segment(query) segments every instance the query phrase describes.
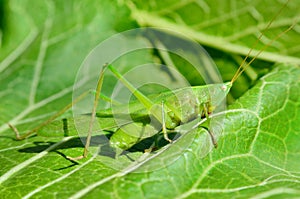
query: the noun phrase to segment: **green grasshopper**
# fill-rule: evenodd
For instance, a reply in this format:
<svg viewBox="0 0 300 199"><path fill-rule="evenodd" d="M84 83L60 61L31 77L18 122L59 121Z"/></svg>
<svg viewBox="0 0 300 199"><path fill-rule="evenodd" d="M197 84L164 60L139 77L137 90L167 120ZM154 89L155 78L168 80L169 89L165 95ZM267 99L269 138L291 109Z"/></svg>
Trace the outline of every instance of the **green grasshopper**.
<svg viewBox="0 0 300 199"><path fill-rule="evenodd" d="M168 135L169 132L173 132L176 127L194 120L198 118L205 118L209 123L210 119L210 115L226 97L235 81L254 60L269 46L282 35L292 29L292 24L290 27L278 35L267 44L247 63L245 62L253 50L250 50L236 72L230 82L219 84L215 84L182 88L172 91L165 92L155 97L155 100L152 100L139 91L129 82L110 64L104 66L101 71L96 89L94 102L90 122L88 128L88 133L84 150L83 155L78 157L68 159L75 160L87 157L89 147L93 130L93 125L96 119L101 118L106 115L113 116L112 109L97 111L98 102L101 97L101 92L105 70L108 69L131 91L141 105L136 112L139 115L135 118L136 122L122 125L113 134L110 138L110 146L114 148L118 148L122 150L126 150L142 140L155 135L161 133L166 141L172 142ZM20 136L16 128L9 124L16 134L18 140L23 139L34 134L41 128L50 123L67 110L87 94L84 94L42 124L22 136ZM213 144L217 148L217 143L213 133L207 129ZM149 125L149 120L150 116L159 125L155 126ZM274 20L278 13L269 23L265 29L269 28L271 24ZM263 32L258 38L256 43L263 37ZM122 105L118 108L122 111ZM134 112L130 114L136 114Z"/></svg>
<svg viewBox="0 0 300 199"><path fill-rule="evenodd" d="M147 97L137 90L111 65L106 65L113 73L135 96L142 105L146 108L146 112L142 114L140 112L140 117L150 114L157 121L162 125L156 129L147 125L138 124L134 123L126 125L116 131L110 139L111 146L127 150L142 138L141 136L144 135L143 138L151 136L161 130L166 141L171 142L173 141L168 137L168 131L173 129L181 124L186 123L200 117L201 118L205 117L209 119L208 115L212 112L227 95L232 85L232 82L221 84L215 84L182 88L172 91L162 93L156 97L154 101L152 101ZM212 133L209 130L213 144L218 146ZM136 135L133 134L135 128Z"/></svg>

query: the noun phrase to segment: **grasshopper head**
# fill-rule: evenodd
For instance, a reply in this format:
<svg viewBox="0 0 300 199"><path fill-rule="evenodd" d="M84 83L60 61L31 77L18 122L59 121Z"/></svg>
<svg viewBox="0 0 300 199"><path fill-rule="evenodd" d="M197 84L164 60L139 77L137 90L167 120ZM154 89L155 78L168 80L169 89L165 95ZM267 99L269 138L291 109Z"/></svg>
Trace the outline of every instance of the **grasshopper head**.
<svg viewBox="0 0 300 199"><path fill-rule="evenodd" d="M215 85L210 88L210 93L211 103L212 107L216 108L226 97L230 90L232 86L232 82L225 82L227 83L217 84Z"/></svg>
<svg viewBox="0 0 300 199"><path fill-rule="evenodd" d="M232 82L227 82L223 84L221 84L221 90L223 90L226 96L228 94L232 86Z"/></svg>

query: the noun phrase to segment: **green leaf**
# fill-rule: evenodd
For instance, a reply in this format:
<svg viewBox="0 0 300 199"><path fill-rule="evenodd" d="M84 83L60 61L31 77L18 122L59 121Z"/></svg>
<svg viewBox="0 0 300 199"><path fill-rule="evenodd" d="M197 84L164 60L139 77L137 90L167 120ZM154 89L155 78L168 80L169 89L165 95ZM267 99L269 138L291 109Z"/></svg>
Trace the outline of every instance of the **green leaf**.
<svg viewBox="0 0 300 199"><path fill-rule="evenodd" d="M293 23L299 23L299 15L295 14L299 4L299 0L287 3L286 1L274 2L270 5L268 2L254 1L251 3L239 2L235 2L231 4L225 1L218 0L197 2L198 1L178 1L174 0L164 1L156 1L150 4L146 4L137 0L136 4L128 3L132 11L135 18L140 24L145 25L168 28L181 32L205 45L233 53L243 54L246 55L253 46L257 37L259 36L259 30L263 30L264 34L263 39L258 42L251 54L253 57L256 53L256 49L260 49L267 41L283 31L283 29L288 27ZM263 53L260 57L267 60L283 62L299 62L299 56L292 48L298 44L293 43L300 35L295 32L289 34L293 39L285 37L281 38L271 45L271 47ZM264 30L268 23L275 17L270 29ZM280 43L287 43L280 50ZM274 9L267 9L272 5ZM275 54L269 53L266 51L275 52ZM278 55L278 49L280 52Z"/></svg>
<svg viewBox="0 0 300 199"><path fill-rule="evenodd" d="M281 64L276 66L259 81L247 92L224 111L213 115L214 118L225 118L222 123L214 125L222 131L218 141L219 147L206 154L211 148L208 134L201 128L193 130L174 143L154 153L134 153L115 159L92 152L98 150L98 143L92 143L90 157L78 162L72 162L64 157L81 155L83 147L81 139L77 137L62 138L35 136L22 141L14 141L12 131L7 127L7 122L14 124L23 133L40 123L70 102L74 81L80 65L89 52L101 42L119 31L138 27L136 22L141 26L146 25L173 28L201 42L208 38L205 44L216 49L210 49L218 63L224 63L221 72L230 79L236 70L230 55L222 51L245 54L254 42L257 29L263 27L274 13L274 8L267 3L259 1L245 5L240 2L229 4L224 1L209 1L198 4L194 1L155 1L151 3L124 1L112 2L104 0L99 3L92 1L77 2L69 1L1 1L0 16L4 16L0 22L1 35L0 72L0 97L0 156L1 160L0 179L0 191L3 198L70 198L71 196L93 198L260 198L268 197L289 198L300 196L299 170L300 166L299 130L300 114L300 68L295 64ZM261 57L272 62L280 59L299 63L298 46L300 41L297 27L274 43L271 49ZM291 1L279 16L258 47L291 24L300 5L298 1ZM130 71L131 64L143 63L156 58L149 52L138 53L117 61L117 66ZM277 2L273 5L278 11L283 3ZM238 83L248 88L249 83L242 81ZM54 126L49 125L46 130L55 131ZM138 159L140 162L129 162L129 158ZM103 92L110 92L111 87L107 86ZM262 67L260 62L253 67Z"/></svg>
<svg viewBox="0 0 300 199"><path fill-rule="evenodd" d="M136 0L134 4L129 1L127 3L132 12L133 17L137 20L140 25L145 26L164 28L179 32L205 46L219 68L224 80L229 81L243 60L235 55L247 55L251 49L250 57L254 57L268 43L279 34L293 24L295 24L295 28L274 42L258 56L261 60L265 60L273 62L290 62L300 64L299 52L298 48L300 39L297 29L299 25L300 17L297 11L299 9L300 1L286 1L268 2L254 1L248 2L238 1L232 2L216 0L208 1L178 1L174 0L162 1L154 1L150 4L146 4L142 1ZM265 69L269 70L271 63L261 62L251 64L244 73L245 77L239 78L237 82L233 87L230 97L230 101L237 98L249 88L258 77L266 73ZM261 39L257 41L262 31L264 34ZM271 26L266 29L271 20L272 22ZM187 67L183 64L182 67Z"/></svg>

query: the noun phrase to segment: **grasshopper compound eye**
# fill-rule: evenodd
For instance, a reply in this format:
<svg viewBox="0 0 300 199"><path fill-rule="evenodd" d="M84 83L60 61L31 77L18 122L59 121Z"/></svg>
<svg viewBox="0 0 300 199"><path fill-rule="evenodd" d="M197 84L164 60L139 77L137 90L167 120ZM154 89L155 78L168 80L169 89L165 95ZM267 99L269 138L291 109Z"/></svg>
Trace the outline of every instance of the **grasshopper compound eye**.
<svg viewBox="0 0 300 199"><path fill-rule="evenodd" d="M231 82L224 84L221 86L221 90L226 91L232 87L232 86Z"/></svg>
<svg viewBox="0 0 300 199"><path fill-rule="evenodd" d="M232 82L229 82L222 84L220 88L221 88L221 90L227 93L228 91L229 93L230 88L231 88L233 83Z"/></svg>
<svg viewBox="0 0 300 199"><path fill-rule="evenodd" d="M221 86L221 89L225 91L227 87L228 86L225 85Z"/></svg>

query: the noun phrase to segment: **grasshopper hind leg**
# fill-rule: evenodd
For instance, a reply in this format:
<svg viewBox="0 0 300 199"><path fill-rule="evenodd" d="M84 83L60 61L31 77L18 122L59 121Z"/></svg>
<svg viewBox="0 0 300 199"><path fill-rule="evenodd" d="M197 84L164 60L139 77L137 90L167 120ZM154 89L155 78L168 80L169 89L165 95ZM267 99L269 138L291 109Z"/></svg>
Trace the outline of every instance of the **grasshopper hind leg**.
<svg viewBox="0 0 300 199"><path fill-rule="evenodd" d="M108 65L109 64L105 64L102 68L97 82L95 98L94 97L94 102L92 110L91 117L88 128L87 133L87 137L83 153L82 155L74 158L72 157L67 156L67 158L73 161L79 160L87 157L88 153L88 149L90 145L91 141L92 134L93 130L93 124L96 118L96 111L98 104L103 83L104 75L105 70Z"/></svg>

